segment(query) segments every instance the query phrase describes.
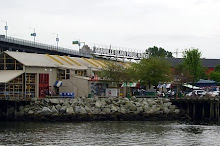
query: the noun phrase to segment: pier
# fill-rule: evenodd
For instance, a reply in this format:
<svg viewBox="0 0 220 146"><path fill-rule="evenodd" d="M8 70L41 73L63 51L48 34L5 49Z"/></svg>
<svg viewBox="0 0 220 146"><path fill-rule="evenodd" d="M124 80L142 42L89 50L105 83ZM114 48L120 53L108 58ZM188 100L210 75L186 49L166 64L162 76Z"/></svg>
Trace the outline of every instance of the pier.
<svg viewBox="0 0 220 146"><path fill-rule="evenodd" d="M212 97L192 97L188 98L182 97L184 98L170 98L171 102L175 105L188 117L190 121L194 122L211 123L215 123L219 124L220 122L219 103L220 97L210 98Z"/></svg>

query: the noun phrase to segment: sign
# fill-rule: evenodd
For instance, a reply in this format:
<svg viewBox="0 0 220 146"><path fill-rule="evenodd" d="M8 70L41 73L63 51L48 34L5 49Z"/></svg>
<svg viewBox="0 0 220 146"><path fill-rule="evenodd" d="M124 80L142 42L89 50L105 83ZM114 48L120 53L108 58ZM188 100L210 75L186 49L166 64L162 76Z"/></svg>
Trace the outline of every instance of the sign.
<svg viewBox="0 0 220 146"><path fill-rule="evenodd" d="M109 55L113 56L117 58L118 57L125 57L133 59L147 58L148 56L148 54L144 53L139 53L132 51L134 52L119 50L109 49L103 48L99 48L94 46L93 49L93 53L98 55L101 54L99 55L104 55L108 56Z"/></svg>
<svg viewBox="0 0 220 146"><path fill-rule="evenodd" d="M127 85L124 81L122 85L120 86L122 87L136 87L137 83L127 83Z"/></svg>
<svg viewBox="0 0 220 146"><path fill-rule="evenodd" d="M36 33L31 33L31 37L32 36L36 37Z"/></svg>
<svg viewBox="0 0 220 146"><path fill-rule="evenodd" d="M118 97L118 89L114 88L106 88L106 97Z"/></svg>
<svg viewBox="0 0 220 146"><path fill-rule="evenodd" d="M79 44L79 41L72 41L72 44Z"/></svg>

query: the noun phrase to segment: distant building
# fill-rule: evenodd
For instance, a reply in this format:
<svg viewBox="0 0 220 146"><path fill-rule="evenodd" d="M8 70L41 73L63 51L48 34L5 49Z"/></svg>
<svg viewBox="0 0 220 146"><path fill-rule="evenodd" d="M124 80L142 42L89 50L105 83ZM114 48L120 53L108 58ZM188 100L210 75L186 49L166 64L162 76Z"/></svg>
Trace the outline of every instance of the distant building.
<svg viewBox="0 0 220 146"><path fill-rule="evenodd" d="M207 68L209 70L205 73L209 74L210 72L214 71L214 68L218 65L220 64L220 59L201 59L201 60L203 67ZM183 62L183 58L167 58L168 62L170 62L173 67L174 67L182 63Z"/></svg>

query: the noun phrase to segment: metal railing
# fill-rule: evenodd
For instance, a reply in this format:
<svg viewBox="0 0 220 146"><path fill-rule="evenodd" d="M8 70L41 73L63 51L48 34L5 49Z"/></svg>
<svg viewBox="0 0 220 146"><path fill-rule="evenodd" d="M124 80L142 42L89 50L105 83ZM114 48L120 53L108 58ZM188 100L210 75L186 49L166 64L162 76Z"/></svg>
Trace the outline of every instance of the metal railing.
<svg viewBox="0 0 220 146"><path fill-rule="evenodd" d="M17 44L31 47L38 48L46 50L55 51L68 54L72 54L73 55L86 57L91 58L92 56L91 54L79 52L80 51L72 50L67 48L59 47L51 45L41 43L37 42L35 42L27 40L20 39L12 37L7 36L6 38L4 35L0 35L0 41L4 42Z"/></svg>

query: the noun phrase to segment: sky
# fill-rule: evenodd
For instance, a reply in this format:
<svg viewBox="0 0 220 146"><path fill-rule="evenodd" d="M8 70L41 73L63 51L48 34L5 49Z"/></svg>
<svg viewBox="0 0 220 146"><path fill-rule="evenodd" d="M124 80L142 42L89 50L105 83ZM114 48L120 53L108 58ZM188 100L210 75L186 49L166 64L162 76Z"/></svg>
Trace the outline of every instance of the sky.
<svg viewBox="0 0 220 146"><path fill-rule="evenodd" d="M37 34L36 41L47 44L56 45L55 39L58 33L59 40L59 46L68 48L78 50L78 46L72 45L72 41L77 40L84 42L90 46L93 45L105 47L109 47L110 45L114 48L124 50L142 52L150 47L157 46L169 51L174 52L179 51L178 56L174 53L174 57L182 57L182 51L191 48L198 48L201 52L203 58L215 58L220 59L220 0L58 0L0 0L0 34L5 34L4 26L7 21L8 27L8 36L30 40L34 39L29 35L35 30Z"/></svg>

